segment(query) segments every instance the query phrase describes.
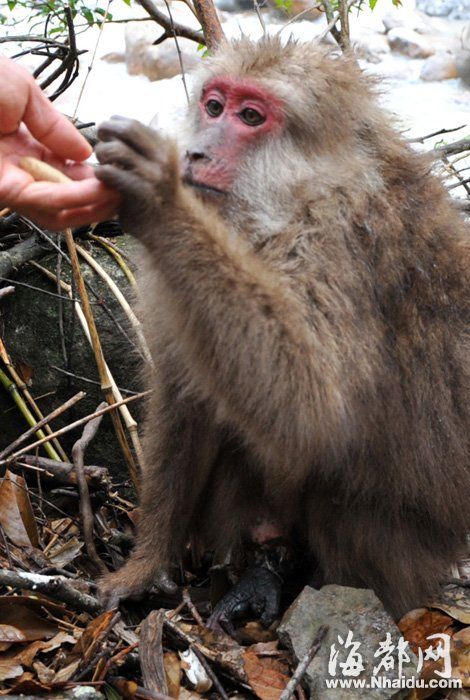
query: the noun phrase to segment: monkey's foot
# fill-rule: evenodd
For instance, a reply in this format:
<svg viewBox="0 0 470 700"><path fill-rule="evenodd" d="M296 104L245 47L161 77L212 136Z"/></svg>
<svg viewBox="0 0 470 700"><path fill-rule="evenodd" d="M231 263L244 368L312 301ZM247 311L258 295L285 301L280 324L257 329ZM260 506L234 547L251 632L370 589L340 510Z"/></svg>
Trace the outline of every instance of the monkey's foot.
<svg viewBox="0 0 470 700"><path fill-rule="evenodd" d="M277 618L279 611L282 580L277 574L264 567L252 567L240 580L216 605L213 612L208 621L208 626L214 630L224 630L229 633L234 632L234 622L252 615L259 617L262 624L267 627Z"/></svg>
<svg viewBox="0 0 470 700"><path fill-rule="evenodd" d="M105 610L110 610L118 607L120 602L127 599L133 599L138 600L153 587L157 588L161 591L170 595L175 593L177 589L177 585L171 578L166 570L161 569L150 573L142 571L136 563L131 568L128 562L122 569L107 575L102 578L99 583L99 598L102 605Z"/></svg>

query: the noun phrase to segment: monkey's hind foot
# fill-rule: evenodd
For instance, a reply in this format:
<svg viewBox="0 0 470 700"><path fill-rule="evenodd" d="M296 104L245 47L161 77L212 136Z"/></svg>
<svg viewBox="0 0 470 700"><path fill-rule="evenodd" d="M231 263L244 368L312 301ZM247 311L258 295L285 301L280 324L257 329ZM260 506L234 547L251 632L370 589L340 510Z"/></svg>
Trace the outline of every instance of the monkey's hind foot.
<svg viewBox="0 0 470 700"><path fill-rule="evenodd" d="M126 566L119 570L103 577L99 582L99 599L103 608L109 610L119 607L120 602L127 599L138 600L153 587L157 588L161 591L170 595L174 594L177 589L177 585L171 578L167 571L162 569L150 573L143 571L141 567L137 564L129 565L132 561L131 559Z"/></svg>
<svg viewBox="0 0 470 700"><path fill-rule="evenodd" d="M275 621L279 614L282 580L277 574L264 567L257 566L250 569L240 580L216 605L213 612L208 621L208 626L214 630L223 630L230 634L234 632L234 623L238 620L249 617L251 615L260 619L262 624L267 627Z"/></svg>

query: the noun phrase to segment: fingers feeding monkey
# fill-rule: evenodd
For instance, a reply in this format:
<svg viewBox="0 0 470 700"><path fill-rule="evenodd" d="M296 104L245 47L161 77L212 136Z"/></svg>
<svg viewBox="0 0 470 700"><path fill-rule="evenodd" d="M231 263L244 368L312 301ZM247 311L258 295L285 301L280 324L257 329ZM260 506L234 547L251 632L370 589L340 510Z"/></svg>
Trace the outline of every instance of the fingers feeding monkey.
<svg viewBox="0 0 470 700"><path fill-rule="evenodd" d="M352 58L334 56L321 47L266 38L256 44L244 39L226 45L201 64L188 119L191 136L182 159L174 144L133 120L113 119L100 127L97 176L122 194L122 226L145 244L142 277L147 331L156 367L147 412L145 444L146 472L142 475L141 514L135 549L125 567L103 580L103 594L117 598L141 592L156 582L172 588L165 573L180 556L192 532L202 538L208 549L236 548L264 510L271 512L284 531L297 531L307 551L319 561L325 581L373 588L394 615L426 601L463 547L468 526L470 411L470 238L426 158L412 151L377 104L373 89Z"/></svg>

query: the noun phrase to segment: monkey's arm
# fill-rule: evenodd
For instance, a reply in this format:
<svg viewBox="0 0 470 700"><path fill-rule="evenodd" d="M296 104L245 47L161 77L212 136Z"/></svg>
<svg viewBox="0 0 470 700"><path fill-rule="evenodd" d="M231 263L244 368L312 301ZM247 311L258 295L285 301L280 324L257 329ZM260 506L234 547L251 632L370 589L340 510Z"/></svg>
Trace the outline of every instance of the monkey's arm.
<svg viewBox="0 0 470 700"><path fill-rule="evenodd" d="M265 460L283 465L296 464L296 475L319 454L337 452L353 438L358 387L365 392L367 388L359 366L356 378L346 371L342 353L348 354L348 347L339 343L325 314L312 312L303 300L305 290L292 290L287 277L270 268L241 241L234 240L219 217L180 184L175 153L171 146L140 125L117 120L104 125L100 133L109 141L96 150L102 165L97 175L122 193L124 201L121 214L124 227L137 235L145 244L174 296L176 313L180 316L181 350L200 390L217 403L219 416L236 427Z"/></svg>

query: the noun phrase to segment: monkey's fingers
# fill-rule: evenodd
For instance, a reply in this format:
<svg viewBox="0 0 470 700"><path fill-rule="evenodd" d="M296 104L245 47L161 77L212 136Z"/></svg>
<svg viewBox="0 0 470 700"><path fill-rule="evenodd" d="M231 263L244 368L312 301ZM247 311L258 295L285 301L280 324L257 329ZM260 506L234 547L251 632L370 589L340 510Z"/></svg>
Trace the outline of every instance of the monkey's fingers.
<svg viewBox="0 0 470 700"><path fill-rule="evenodd" d="M177 585L171 578L168 573L164 570L158 572L155 578L154 582L156 587L163 592L167 594L171 595L175 594L178 589Z"/></svg>
<svg viewBox="0 0 470 700"><path fill-rule="evenodd" d="M114 115L111 119L104 122L98 128L97 135L100 140L106 142L117 140L122 141L138 153L148 158L152 157L159 145L161 138L155 131L136 120L126 118Z"/></svg>
<svg viewBox="0 0 470 700"><path fill-rule="evenodd" d="M134 197L139 201L144 198L146 193L142 193L142 180L132 172L123 170L119 166L105 164L97 167L95 171L96 177L110 187L115 189L123 195L130 197ZM151 191L146 195L150 198L153 196Z"/></svg>
<svg viewBox="0 0 470 700"><path fill-rule="evenodd" d="M95 147L95 154L101 165L107 164L116 165L125 170L130 170L134 168L136 159L140 157L126 144L117 140L106 141L98 142Z"/></svg>

